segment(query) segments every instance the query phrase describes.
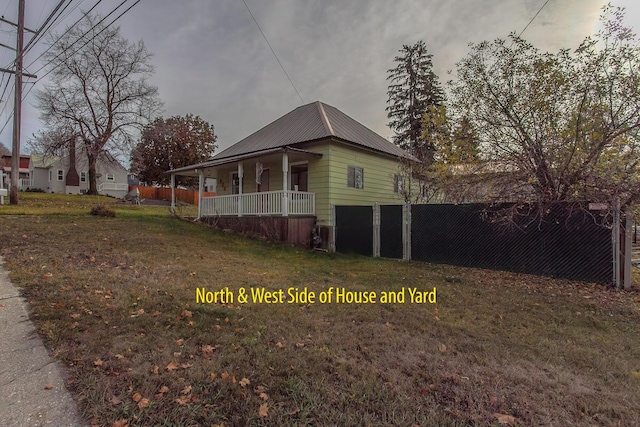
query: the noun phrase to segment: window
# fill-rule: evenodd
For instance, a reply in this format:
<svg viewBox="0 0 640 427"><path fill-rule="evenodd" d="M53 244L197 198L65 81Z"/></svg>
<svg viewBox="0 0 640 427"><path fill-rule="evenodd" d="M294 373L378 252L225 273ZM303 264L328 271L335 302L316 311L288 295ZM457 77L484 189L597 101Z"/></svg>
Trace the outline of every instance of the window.
<svg viewBox="0 0 640 427"><path fill-rule="evenodd" d="M394 193L399 194L403 193L404 187L403 176L402 176L398 174L394 174Z"/></svg>
<svg viewBox="0 0 640 427"><path fill-rule="evenodd" d="M80 175L80 182L86 182L87 180L86 172L81 172Z"/></svg>
<svg viewBox="0 0 640 427"><path fill-rule="evenodd" d="M53 171L51 170L49 170L49 181L52 181L53 179Z"/></svg>
<svg viewBox="0 0 640 427"><path fill-rule="evenodd" d="M110 173L107 173L106 176L106 180L109 181L115 181L115 179L114 174Z"/></svg>
<svg viewBox="0 0 640 427"><path fill-rule="evenodd" d="M347 179L348 187L352 188L363 189L363 183L364 179L363 174L363 168L351 166L348 166L348 175Z"/></svg>
<svg viewBox="0 0 640 427"><path fill-rule="evenodd" d="M64 171L59 169L57 171L57 180L59 181L63 181L64 179Z"/></svg>
<svg viewBox="0 0 640 427"><path fill-rule="evenodd" d="M232 172L231 175L231 194L239 194L239 185L240 185L238 173L236 172Z"/></svg>

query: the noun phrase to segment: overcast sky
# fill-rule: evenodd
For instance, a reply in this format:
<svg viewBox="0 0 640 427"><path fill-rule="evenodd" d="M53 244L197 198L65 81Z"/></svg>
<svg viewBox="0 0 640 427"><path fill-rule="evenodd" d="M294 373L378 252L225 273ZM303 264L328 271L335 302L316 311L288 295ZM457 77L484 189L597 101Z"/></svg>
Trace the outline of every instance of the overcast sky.
<svg viewBox="0 0 640 427"><path fill-rule="evenodd" d="M393 59L402 45L424 40L433 58L435 71L443 82L455 77L455 64L469 52L468 43L507 37L509 33L522 31L546 0L245 0L306 104L320 100L337 108L387 138L392 136L386 115L387 70L394 66ZM165 106L164 117L194 113L214 125L220 149L224 149L302 104L300 99L279 66L242 0L142 0L118 21L124 36L133 41L142 39L153 56L155 74L151 82L157 86ZM605 0L550 0L522 36L540 49L547 51L577 47L584 37L598 31L598 18ZM22 152L28 152L25 141L41 127L32 91L26 99L23 111ZM57 0L26 1L26 26L37 29L55 5ZM640 32L640 3L636 0L615 0L613 5L627 7L626 24ZM75 0L71 6L80 5L54 31L61 32L94 4L95 0ZM16 21L18 0L0 0L0 10L7 19ZM4 22L0 27L0 43L15 45L15 30ZM0 134L0 142L11 148L12 120ZM111 11L121 0L106 0L96 8L104 15ZM13 52L0 48L0 66L5 67L12 61ZM10 103L0 116L0 129L8 119L13 100L5 95L2 101ZM37 48L28 53L25 64L32 62L41 50ZM37 63L25 71L34 72L41 65Z"/></svg>

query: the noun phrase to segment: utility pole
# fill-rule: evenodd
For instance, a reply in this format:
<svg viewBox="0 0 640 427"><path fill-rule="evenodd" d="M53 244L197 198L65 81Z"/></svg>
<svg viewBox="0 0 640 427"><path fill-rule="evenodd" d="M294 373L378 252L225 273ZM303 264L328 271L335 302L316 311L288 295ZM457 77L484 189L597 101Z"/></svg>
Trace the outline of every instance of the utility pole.
<svg viewBox="0 0 640 427"><path fill-rule="evenodd" d="M19 174L20 158L20 139L21 121L22 99L22 77L23 55L24 18L25 0L19 0L17 32L15 83L15 90L14 113L12 151L11 181L10 196L10 205L18 205Z"/></svg>

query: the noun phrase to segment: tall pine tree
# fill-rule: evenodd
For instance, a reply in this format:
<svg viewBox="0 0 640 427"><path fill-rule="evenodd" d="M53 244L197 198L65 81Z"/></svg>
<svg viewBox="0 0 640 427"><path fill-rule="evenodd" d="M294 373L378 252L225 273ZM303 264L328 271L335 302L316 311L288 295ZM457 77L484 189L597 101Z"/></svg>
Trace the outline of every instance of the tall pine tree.
<svg viewBox="0 0 640 427"><path fill-rule="evenodd" d="M428 53L426 46L422 40L411 46L405 44L400 51L400 55L395 57L396 67L389 70L387 80L389 80L387 108L390 129L395 130L394 143L427 163L431 163L433 159L435 146L430 142L422 138L425 128L423 117L430 106L440 106L444 100L444 93L433 70L432 55Z"/></svg>

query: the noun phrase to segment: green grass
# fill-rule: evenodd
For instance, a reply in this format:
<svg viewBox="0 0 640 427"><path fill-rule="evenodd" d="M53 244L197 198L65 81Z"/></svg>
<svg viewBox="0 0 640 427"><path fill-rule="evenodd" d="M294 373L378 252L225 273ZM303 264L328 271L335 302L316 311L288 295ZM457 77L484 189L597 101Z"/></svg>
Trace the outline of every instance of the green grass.
<svg viewBox="0 0 640 427"><path fill-rule="evenodd" d="M166 208L142 207L114 203L115 219L88 216L91 206L109 201L74 196L25 195L19 207L0 207L0 250L14 279L32 306L32 317L54 356L67 365L71 387L87 422L110 427L116 420L127 420L129 426L256 425L284 426L317 425L433 425L456 426L497 424L496 413L514 416L518 425L639 425L640 401L640 321L638 292L620 292L598 285L483 270L318 253L250 240L170 217ZM415 287L422 290L437 288L437 304L237 304L238 290L263 288L275 291L298 287L320 293L332 288L381 293ZM195 304L195 292L202 287L214 291L228 287L236 297L233 304Z"/></svg>

